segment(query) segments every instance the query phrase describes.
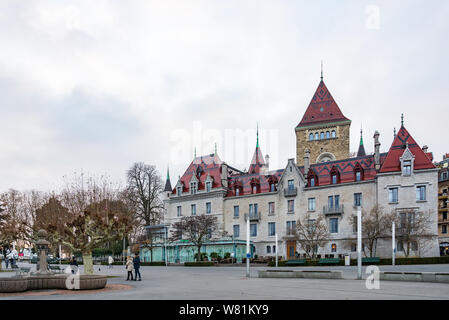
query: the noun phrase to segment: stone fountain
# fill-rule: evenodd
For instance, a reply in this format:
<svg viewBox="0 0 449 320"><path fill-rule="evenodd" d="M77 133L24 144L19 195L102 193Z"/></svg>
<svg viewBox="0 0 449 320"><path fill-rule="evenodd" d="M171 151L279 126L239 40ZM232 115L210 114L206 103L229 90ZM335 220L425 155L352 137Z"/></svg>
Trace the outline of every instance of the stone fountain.
<svg viewBox="0 0 449 320"><path fill-rule="evenodd" d="M48 267L47 257L50 243L46 240L47 236L47 232L44 230L40 230L37 234L38 238L36 242L36 246L38 253L38 259L36 267L36 271L24 276L18 275L8 278L0 278L0 293L6 293L21 292L29 290L56 289L79 290L101 289L105 287L107 283L107 275L90 275L68 274L58 274L50 271Z"/></svg>

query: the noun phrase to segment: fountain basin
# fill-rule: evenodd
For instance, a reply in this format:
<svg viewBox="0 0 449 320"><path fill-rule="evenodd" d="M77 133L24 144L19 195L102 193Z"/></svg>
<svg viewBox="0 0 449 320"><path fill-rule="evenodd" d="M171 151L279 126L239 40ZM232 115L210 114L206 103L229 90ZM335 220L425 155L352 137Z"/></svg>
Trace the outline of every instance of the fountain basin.
<svg viewBox="0 0 449 320"><path fill-rule="evenodd" d="M8 278L0 278L0 293L6 293L23 292L29 290L56 289L79 290L86 290L101 289L105 287L107 283L107 275L79 275L74 278L78 285L73 285L68 288L66 283L67 278L74 275L66 274L62 275L43 275L19 276Z"/></svg>

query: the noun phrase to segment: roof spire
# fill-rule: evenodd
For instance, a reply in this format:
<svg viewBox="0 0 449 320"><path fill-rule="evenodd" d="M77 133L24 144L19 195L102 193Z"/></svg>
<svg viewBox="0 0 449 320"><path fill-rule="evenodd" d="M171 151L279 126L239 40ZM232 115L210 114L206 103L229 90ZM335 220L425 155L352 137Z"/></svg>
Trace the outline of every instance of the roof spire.
<svg viewBox="0 0 449 320"><path fill-rule="evenodd" d="M360 135L360 145L363 145L363 135L362 137L363 131L361 126Z"/></svg>
<svg viewBox="0 0 449 320"><path fill-rule="evenodd" d="M215 141L215 153L214 153L216 156L217 152L217 144Z"/></svg>
<svg viewBox="0 0 449 320"><path fill-rule="evenodd" d="M401 117L401 128L403 126L404 122L404 116L402 112Z"/></svg>
<svg viewBox="0 0 449 320"><path fill-rule="evenodd" d="M363 131L361 127L360 133L361 137L360 135L360 143L359 148L357 153L357 157L361 157L366 156L366 154L363 143L363 136L362 138Z"/></svg>
<svg viewBox="0 0 449 320"><path fill-rule="evenodd" d="M323 80L323 60L321 60L321 80Z"/></svg>
<svg viewBox="0 0 449 320"><path fill-rule="evenodd" d="M260 147L259 146L259 137L258 128L258 124L257 122L256 137L257 135L256 148Z"/></svg>
<svg viewBox="0 0 449 320"><path fill-rule="evenodd" d="M196 146L194 149L194 160L196 157Z"/></svg>
<svg viewBox="0 0 449 320"><path fill-rule="evenodd" d="M167 175L166 182L164 190L165 191L171 192L172 190L169 174L169 168L167 165Z"/></svg>
<svg viewBox="0 0 449 320"><path fill-rule="evenodd" d="M396 128L394 128L394 137L396 137Z"/></svg>

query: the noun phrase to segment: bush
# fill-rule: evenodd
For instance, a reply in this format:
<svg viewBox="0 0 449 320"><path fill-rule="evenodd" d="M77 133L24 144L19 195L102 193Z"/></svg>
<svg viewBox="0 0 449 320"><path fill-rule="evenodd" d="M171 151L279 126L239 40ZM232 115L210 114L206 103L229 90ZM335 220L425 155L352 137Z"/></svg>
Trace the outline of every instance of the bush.
<svg viewBox="0 0 449 320"><path fill-rule="evenodd" d="M211 266L215 266L215 262L203 261L201 262L184 262L184 266L189 267L198 267Z"/></svg>
<svg viewBox="0 0 449 320"><path fill-rule="evenodd" d="M211 259L212 258L218 259L221 258L219 254L216 252L212 252L210 255Z"/></svg>
<svg viewBox="0 0 449 320"><path fill-rule="evenodd" d="M231 253L230 252L226 252L224 255L224 259L232 258L231 257Z"/></svg>
<svg viewBox="0 0 449 320"><path fill-rule="evenodd" d="M395 265L405 265L428 264L449 264L449 256L445 256L441 257L425 257L403 258L395 258ZM392 265L392 258L385 258L381 259L379 263L363 263L363 265ZM306 260L306 264L302 266L318 266L318 260ZM278 260L278 266L286 266L286 260ZM353 265L357 265L357 259L351 259L350 264ZM267 263L269 267L275 267L275 261ZM345 265L344 260L345 259L341 259L339 265Z"/></svg>

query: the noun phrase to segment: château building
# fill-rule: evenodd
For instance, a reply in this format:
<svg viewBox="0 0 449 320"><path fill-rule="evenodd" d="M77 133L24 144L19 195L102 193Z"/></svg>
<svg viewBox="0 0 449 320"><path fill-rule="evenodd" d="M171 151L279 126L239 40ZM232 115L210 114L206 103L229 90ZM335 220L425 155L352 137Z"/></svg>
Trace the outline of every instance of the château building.
<svg viewBox="0 0 449 320"><path fill-rule="evenodd" d="M381 206L385 211L411 218L418 211L427 213L432 223L427 231L431 239L424 247L415 242L411 247L411 256L439 256L439 250L437 222L438 186L438 168L432 163L433 157L426 147L421 148L401 120L401 127L390 142L385 138L384 143L392 143L387 153L380 153L381 137L377 130L373 135L374 149L371 154L366 154L361 131L360 142L356 156L350 157L350 134L351 120L344 115L321 78L318 87L295 130L296 138L296 159L288 159L284 168L270 170L259 145L258 135L252 160L247 171L243 171L226 164L216 153L195 157L172 188L168 177L163 197L166 211L165 222L170 225L182 217L190 215L213 215L217 217L220 229L232 236L213 248L223 253L236 250L236 242L241 246L237 258L244 256L244 241L246 237L246 217L249 217L252 254L260 256L273 256L277 254L286 259L294 258L298 253L302 258L305 252L298 245L293 235L298 220L309 214L312 221L323 215L331 236L326 245L317 249L321 257L341 257L345 254L356 255L356 231L353 224L357 206L362 206L367 212L375 206ZM378 240L376 257L392 257L391 236ZM178 243L167 246L169 260L183 262L188 256L182 253ZM403 255L404 245L397 241L398 256ZM276 233L279 239L278 248L275 244Z"/></svg>

